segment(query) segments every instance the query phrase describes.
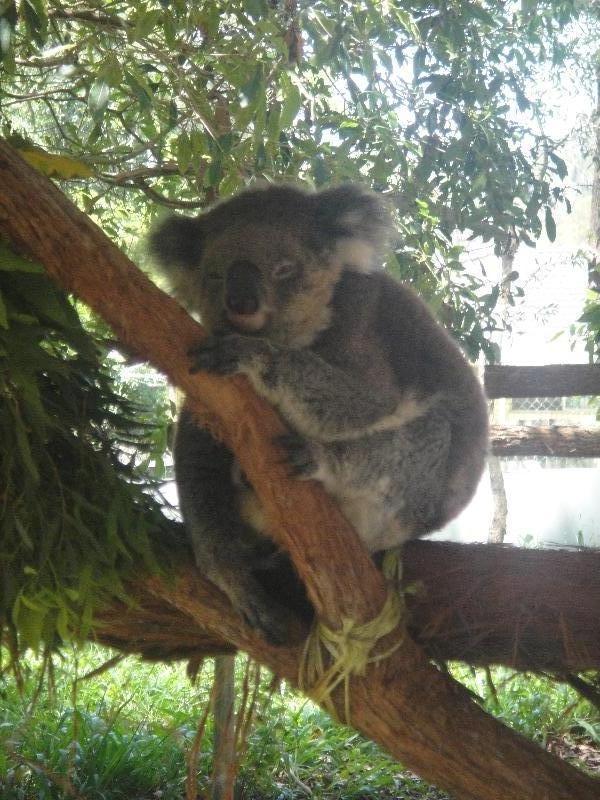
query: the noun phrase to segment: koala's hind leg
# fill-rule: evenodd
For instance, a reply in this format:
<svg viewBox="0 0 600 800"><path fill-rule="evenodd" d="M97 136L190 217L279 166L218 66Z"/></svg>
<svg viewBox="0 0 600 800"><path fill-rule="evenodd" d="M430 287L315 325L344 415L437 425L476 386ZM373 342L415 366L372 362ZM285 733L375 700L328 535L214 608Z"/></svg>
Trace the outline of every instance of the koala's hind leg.
<svg viewBox="0 0 600 800"><path fill-rule="evenodd" d="M209 432L197 426L185 407L178 422L174 453L177 484L182 515L193 549L198 569L211 581L226 594L233 606L249 625L260 630L271 643L281 643L286 640L290 617L289 611L279 600L268 593L261 579L277 561L274 544L251 529L239 516L236 500L237 489L232 478L233 455L222 445L214 440Z"/></svg>

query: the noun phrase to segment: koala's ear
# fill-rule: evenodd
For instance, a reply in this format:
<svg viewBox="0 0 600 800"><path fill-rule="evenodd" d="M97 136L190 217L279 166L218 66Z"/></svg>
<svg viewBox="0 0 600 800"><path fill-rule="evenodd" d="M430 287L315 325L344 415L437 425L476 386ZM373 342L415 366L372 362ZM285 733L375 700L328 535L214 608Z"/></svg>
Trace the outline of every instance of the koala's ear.
<svg viewBox="0 0 600 800"><path fill-rule="evenodd" d="M382 196L366 188L356 184L344 184L339 186L323 190L315 195L316 207L315 219L320 241L326 246L332 246L337 257L343 262L343 266L365 271L378 267L394 233L394 227L389 206Z"/></svg>
<svg viewBox="0 0 600 800"><path fill-rule="evenodd" d="M203 240L202 219L173 215L160 222L151 233L149 239L149 248L152 255L167 274L173 269L192 268L198 265L202 256Z"/></svg>

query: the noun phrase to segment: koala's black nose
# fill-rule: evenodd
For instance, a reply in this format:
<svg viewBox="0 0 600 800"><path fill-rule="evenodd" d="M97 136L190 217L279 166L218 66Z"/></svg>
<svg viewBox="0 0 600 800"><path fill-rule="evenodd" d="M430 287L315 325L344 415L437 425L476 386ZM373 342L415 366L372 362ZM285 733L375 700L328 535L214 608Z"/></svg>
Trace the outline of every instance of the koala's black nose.
<svg viewBox="0 0 600 800"><path fill-rule="evenodd" d="M235 314L244 315L256 314L260 307L261 275L259 269L249 260L236 260L230 265L227 273L225 285L225 302L227 309Z"/></svg>

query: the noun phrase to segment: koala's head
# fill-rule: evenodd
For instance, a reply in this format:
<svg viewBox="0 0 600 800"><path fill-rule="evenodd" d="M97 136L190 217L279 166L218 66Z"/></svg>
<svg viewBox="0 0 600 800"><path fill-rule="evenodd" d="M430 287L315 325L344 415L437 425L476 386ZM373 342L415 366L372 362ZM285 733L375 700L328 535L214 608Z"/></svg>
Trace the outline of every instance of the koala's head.
<svg viewBox="0 0 600 800"><path fill-rule="evenodd" d="M169 281L174 294L192 312L198 315L208 331L229 330L261 335L291 347L306 346L329 324L331 295L343 269L369 271L379 267L393 228L387 206L380 196L357 185L347 184L310 194L293 186L277 185L247 190L218 204L196 218L172 216L157 227L150 239L151 250Z"/></svg>

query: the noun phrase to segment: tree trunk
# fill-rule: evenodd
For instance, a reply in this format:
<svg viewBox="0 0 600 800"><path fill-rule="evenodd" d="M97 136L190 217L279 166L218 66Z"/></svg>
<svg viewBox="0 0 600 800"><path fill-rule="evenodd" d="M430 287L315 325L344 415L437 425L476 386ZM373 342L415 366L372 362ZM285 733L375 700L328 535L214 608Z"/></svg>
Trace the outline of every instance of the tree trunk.
<svg viewBox="0 0 600 800"><path fill-rule="evenodd" d="M223 379L205 374L190 376L185 353L202 337L202 331L175 302L166 297L135 268L85 215L79 212L55 186L32 169L6 144L0 141L0 232L20 251L41 262L62 286L78 295L106 319L126 346L146 357L184 391L197 414L232 449L263 504L276 542L289 552L321 621L338 631L348 619L360 625L378 615L386 596L385 584L355 534L325 492L311 482L291 481L272 442L283 428L274 411L252 393L243 378ZM420 775L465 800L599 800L600 784L540 749L483 712L463 688L433 667L413 641L399 628L378 644L377 651L388 652L392 644L399 645L364 674L351 676L351 723ZM221 598L221 609L205 626L242 648L292 682L297 682L300 648L272 648L242 625ZM157 578L146 582L150 591L193 618L203 621L207 602L218 597L214 590L207 596L199 581L179 577L166 585ZM343 683L330 695L339 716L344 717L345 696Z"/></svg>
<svg viewBox="0 0 600 800"><path fill-rule="evenodd" d="M213 769L212 775L211 800L233 800L236 769L234 700L235 702L235 655L222 655L215 658L215 668L214 679L215 683L214 716Z"/></svg>
<svg viewBox="0 0 600 800"><path fill-rule="evenodd" d="M592 395L600 395L600 364L588 365L566 365L529 366L487 365L485 369L485 389L489 399L504 397L550 397Z"/></svg>
<svg viewBox="0 0 600 800"><path fill-rule="evenodd" d="M496 454L493 453L488 456L488 468L491 490L494 503L493 515L488 534L488 542L499 544L503 543L506 535L506 529L508 510L507 499L502 469L500 460Z"/></svg>
<svg viewBox="0 0 600 800"><path fill-rule="evenodd" d="M488 541L492 543L501 543L505 540L508 511L508 505L502 468L500 461L496 454L492 452L488 458L488 471L493 504L493 515L488 534ZM507 326L509 315L509 301L511 294L511 280L514 270L514 261L519 245L519 240L512 230L507 236L506 243L501 258L501 280L499 302L499 308L500 320L503 326ZM498 357L499 362L502 357L502 344L505 332L503 331L500 338ZM492 401L490 411L491 418L493 418L495 405Z"/></svg>
<svg viewBox="0 0 600 800"><path fill-rule="evenodd" d="M566 458L600 458L600 428L583 428L572 426L553 426L545 427L523 426L506 427L493 424L490 431L491 449L496 456L554 456Z"/></svg>

